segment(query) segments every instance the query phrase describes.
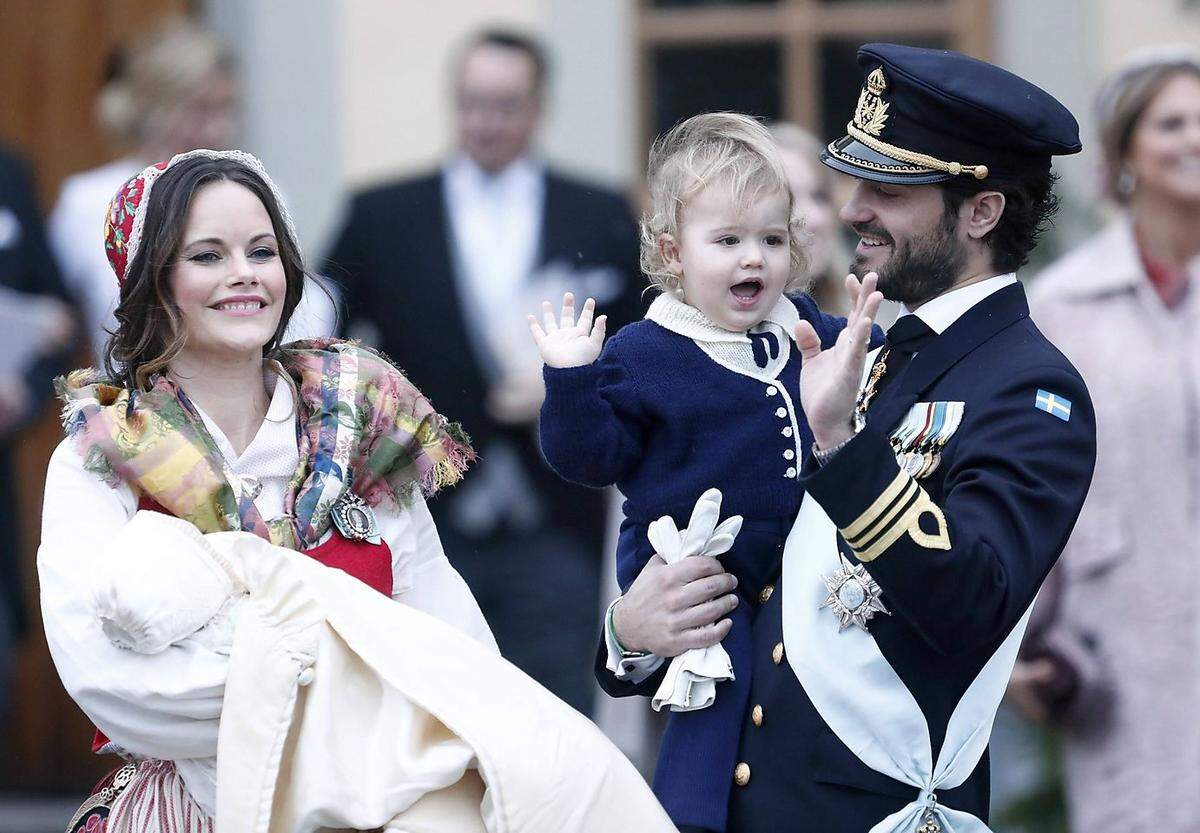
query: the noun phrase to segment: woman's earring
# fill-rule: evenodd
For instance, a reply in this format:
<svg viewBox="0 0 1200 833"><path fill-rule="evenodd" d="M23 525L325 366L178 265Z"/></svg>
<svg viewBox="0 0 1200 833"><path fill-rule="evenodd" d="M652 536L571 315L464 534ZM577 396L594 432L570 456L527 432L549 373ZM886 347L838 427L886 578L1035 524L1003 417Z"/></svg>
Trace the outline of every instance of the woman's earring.
<svg viewBox="0 0 1200 833"><path fill-rule="evenodd" d="M1121 196L1127 198L1132 196L1137 184L1137 178L1135 173L1127 166L1122 166L1117 179L1116 186L1117 193Z"/></svg>

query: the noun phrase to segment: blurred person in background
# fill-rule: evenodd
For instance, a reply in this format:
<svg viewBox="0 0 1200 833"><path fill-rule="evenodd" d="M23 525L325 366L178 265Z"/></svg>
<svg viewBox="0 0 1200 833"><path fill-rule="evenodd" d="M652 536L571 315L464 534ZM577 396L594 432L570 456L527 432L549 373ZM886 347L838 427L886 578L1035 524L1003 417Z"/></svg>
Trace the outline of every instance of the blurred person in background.
<svg viewBox="0 0 1200 833"><path fill-rule="evenodd" d="M64 283L82 308L93 359L98 360L116 323L114 313L118 298L101 242L101 230L95 218L102 216L111 196L126 181L153 161L198 148L221 150L231 147L237 128L237 79L232 55L226 43L186 18L172 17L112 53L96 104L97 117L123 155L118 159L66 178L47 224L50 244L62 270ZM331 334L335 326L333 304L323 293L306 291L305 300L294 316L289 339Z"/></svg>
<svg viewBox="0 0 1200 833"><path fill-rule="evenodd" d="M811 284L808 290L822 311L843 317L850 312L844 287L844 277L852 258L843 236L835 205L839 182L848 179L816 161L825 147L813 134L795 124L780 121L768 127L779 149L794 197L794 214L803 220L803 231L810 260L809 273ZM874 321L886 330L894 321L901 310L898 303L885 299Z"/></svg>
<svg viewBox="0 0 1200 833"><path fill-rule="evenodd" d="M808 275L811 282L808 290L822 311L835 315L846 315L849 311L844 284L845 269L851 258L841 243L834 199L835 182L839 174L818 162L824 145L806 130L792 123L780 122L768 126L779 150L793 196L793 213L801 222L806 254L809 258Z"/></svg>
<svg viewBox="0 0 1200 833"><path fill-rule="evenodd" d="M114 329L117 292L101 241L101 228L97 221L117 188L149 163L193 147L228 148L235 130L236 85L231 54L220 41L189 22L174 18L112 53L96 104L97 119L123 154L119 159L66 178L48 222L49 241L62 268L64 283L80 302L94 358L102 357L109 330Z"/></svg>
<svg viewBox="0 0 1200 833"><path fill-rule="evenodd" d="M1009 689L1009 699L1032 718L1063 727L1064 773L1071 828L1089 833L1149 831L1176 833L1200 830L1200 660L1200 564L1196 557L1200 502L1200 296L1191 285L1200 264L1200 52L1192 46L1160 47L1134 55L1105 85L1098 96L1098 118L1105 160L1107 194L1120 210L1106 229L1045 271L1032 291L1032 312L1039 326L1074 362L1088 382L1098 417L1097 467L1088 500L1051 583L1047 585Z"/></svg>
<svg viewBox="0 0 1200 833"><path fill-rule="evenodd" d="M454 493L430 504L448 555L474 591L505 656L576 708L590 713L594 694L589 662L598 628L601 558L606 526L605 493L562 483L543 461L536 442L536 421L543 397L540 356L529 339L525 315L543 299L571 291L604 307L615 329L641 314L637 231L628 203L619 194L559 174L536 156L533 145L545 103L548 64L541 44L521 34L493 29L471 38L454 65L458 147L436 171L355 194L324 271L342 282L350 330L396 357L437 406L457 414L482 458L475 477Z"/></svg>
<svg viewBox="0 0 1200 833"><path fill-rule="evenodd" d="M26 630L16 500L14 487L13 455L20 430L39 412L49 390L50 381L65 362L61 352L67 346L75 325L64 301L59 274L46 242L41 214L31 176L24 162L8 150L0 147L0 315L6 335L6 350L0 366L0 717L7 711L8 678L14 643Z"/></svg>

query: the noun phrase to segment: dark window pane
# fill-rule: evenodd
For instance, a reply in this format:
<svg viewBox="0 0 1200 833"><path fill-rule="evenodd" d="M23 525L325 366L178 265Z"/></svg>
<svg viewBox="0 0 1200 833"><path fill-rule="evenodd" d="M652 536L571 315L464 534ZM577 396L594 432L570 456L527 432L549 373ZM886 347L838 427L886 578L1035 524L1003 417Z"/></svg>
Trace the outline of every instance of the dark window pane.
<svg viewBox="0 0 1200 833"><path fill-rule="evenodd" d="M653 8L681 8L711 6L734 6L757 5L770 5L777 4L780 0L648 0L648 5Z"/></svg>
<svg viewBox="0 0 1200 833"><path fill-rule="evenodd" d="M782 58L779 44L741 43L734 45L691 47L660 47L654 51L654 132L660 134L685 118L704 112L723 110L737 111L772 120L779 119L782 111L781 75Z"/></svg>
<svg viewBox="0 0 1200 833"><path fill-rule="evenodd" d="M924 37L899 38L881 33L873 36L865 32L861 37L852 40L834 39L823 41L820 50L821 92L821 127L823 140L829 141L844 135L862 87L863 77L857 63L857 50L861 44L879 41L885 41L915 46L935 48L948 48L949 40L945 34L934 34Z"/></svg>

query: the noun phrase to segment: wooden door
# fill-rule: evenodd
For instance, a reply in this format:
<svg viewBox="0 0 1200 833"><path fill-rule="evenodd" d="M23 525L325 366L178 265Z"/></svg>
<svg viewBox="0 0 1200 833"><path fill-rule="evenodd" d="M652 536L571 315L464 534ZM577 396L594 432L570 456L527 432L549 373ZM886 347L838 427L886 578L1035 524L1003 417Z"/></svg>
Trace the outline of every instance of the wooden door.
<svg viewBox="0 0 1200 833"><path fill-rule="evenodd" d="M0 0L0 139L23 154L34 170L43 207L50 207L64 176L104 162L113 155L94 120L94 98L102 82L104 68L115 45L152 26L166 14L189 11L187 0ZM110 756L101 758L90 754L91 727L86 719L64 692L51 663L40 627L35 561L46 460L61 436L55 408L48 397L42 417L17 440L14 465L25 582L25 599L32 631L19 647L12 682L10 715L5 719L0 759L0 790L29 790L82 793L118 761ZM80 546L91 546L85 530L80 530Z"/></svg>

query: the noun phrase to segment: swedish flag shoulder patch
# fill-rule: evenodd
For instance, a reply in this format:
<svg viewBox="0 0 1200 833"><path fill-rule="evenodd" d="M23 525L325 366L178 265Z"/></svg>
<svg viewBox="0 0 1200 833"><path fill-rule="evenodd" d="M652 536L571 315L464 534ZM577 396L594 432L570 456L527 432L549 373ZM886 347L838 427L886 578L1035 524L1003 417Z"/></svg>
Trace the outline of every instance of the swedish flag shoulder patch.
<svg viewBox="0 0 1200 833"><path fill-rule="evenodd" d="M1035 398L1035 408L1042 410L1064 421L1069 421L1071 413L1072 403L1060 395L1038 388Z"/></svg>

